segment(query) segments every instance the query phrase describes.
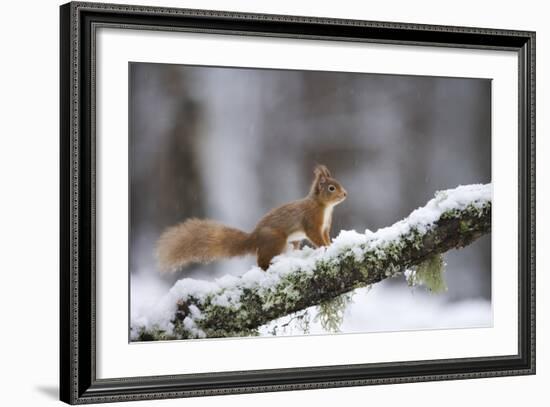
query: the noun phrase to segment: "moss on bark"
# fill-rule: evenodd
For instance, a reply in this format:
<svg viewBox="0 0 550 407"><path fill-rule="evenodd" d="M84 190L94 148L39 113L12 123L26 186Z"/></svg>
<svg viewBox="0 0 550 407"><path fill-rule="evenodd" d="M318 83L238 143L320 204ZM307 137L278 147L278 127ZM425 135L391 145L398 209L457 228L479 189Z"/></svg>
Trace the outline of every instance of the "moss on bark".
<svg viewBox="0 0 550 407"><path fill-rule="evenodd" d="M415 228L384 246L371 249L364 246L360 256L353 250L347 250L331 260L317 262L314 271L298 269L283 277L274 286L264 290L243 289L237 306L221 306L214 299L223 292L214 292L201 301L194 298L188 298L178 304L178 309L172 321L175 327L172 333L168 334L158 329L140 330L137 340L158 340L212 337L254 336L258 334L258 327L278 318L298 312L312 306L330 303L342 295L360 287L371 285L409 269L428 264L450 249L464 247L491 231L491 202L480 206L470 205L461 210L454 209L443 213L438 221L424 233ZM191 316L190 308L194 304L200 311L200 317L189 320ZM442 289L441 281L433 281L435 289ZM435 270L430 265L427 270Z"/></svg>

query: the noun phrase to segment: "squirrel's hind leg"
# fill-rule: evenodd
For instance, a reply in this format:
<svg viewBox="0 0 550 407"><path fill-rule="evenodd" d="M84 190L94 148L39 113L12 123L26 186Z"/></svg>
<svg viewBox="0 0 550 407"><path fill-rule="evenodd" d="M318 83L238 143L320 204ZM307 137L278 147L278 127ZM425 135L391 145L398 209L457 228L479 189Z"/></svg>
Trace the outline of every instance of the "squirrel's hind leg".
<svg viewBox="0 0 550 407"><path fill-rule="evenodd" d="M272 258L280 254L285 250L287 243L286 236L271 229L264 229L259 234L257 240L257 260L258 266L265 271L269 266Z"/></svg>

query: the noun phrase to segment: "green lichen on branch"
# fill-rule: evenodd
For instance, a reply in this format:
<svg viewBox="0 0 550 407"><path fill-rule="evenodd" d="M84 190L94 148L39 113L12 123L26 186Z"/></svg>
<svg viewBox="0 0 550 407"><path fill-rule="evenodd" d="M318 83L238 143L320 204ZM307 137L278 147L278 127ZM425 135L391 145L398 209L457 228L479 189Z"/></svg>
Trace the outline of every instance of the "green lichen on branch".
<svg viewBox="0 0 550 407"><path fill-rule="evenodd" d="M443 276L445 264L443 260L443 257L440 253L429 258L415 267L407 279L410 286L423 285L432 293L440 293L448 290Z"/></svg>
<svg viewBox="0 0 550 407"><path fill-rule="evenodd" d="M278 318L299 313L313 306L319 306L321 311L319 319L327 330L337 330L341 322L347 294L358 288L372 285L386 278L400 274L407 270L416 269L419 279L436 293L445 287L442 277L442 260L440 255L451 249L464 247L491 230L491 207L490 192L480 189L480 193L464 204L452 206L448 203L458 200L452 190L439 193L425 208L450 208L437 212L437 217L429 223L410 219L423 219L427 214L433 217L433 212L412 213L410 217L391 227L389 238L382 239L383 231L368 235L355 234L354 240L337 238L333 244L324 251L317 251L312 254L314 260L306 261L299 258L290 263L277 262L265 273L259 270L257 275L247 275L224 287L196 296L188 295L181 298L171 319L171 329L162 329L153 325L147 328L134 327L134 340L181 339L187 338L249 336L257 335L259 327Z"/></svg>
<svg viewBox="0 0 550 407"><path fill-rule="evenodd" d="M318 307L318 312L314 319L314 322L319 322L324 331L336 333L340 332L340 327L343 321L346 308L352 302L353 292L348 292L337 297L321 302Z"/></svg>

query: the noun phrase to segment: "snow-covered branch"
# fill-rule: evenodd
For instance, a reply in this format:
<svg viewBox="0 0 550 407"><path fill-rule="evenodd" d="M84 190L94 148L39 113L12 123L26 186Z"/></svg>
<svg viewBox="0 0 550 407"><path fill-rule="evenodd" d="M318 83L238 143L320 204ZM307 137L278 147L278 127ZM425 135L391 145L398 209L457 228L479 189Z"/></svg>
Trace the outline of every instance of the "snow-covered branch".
<svg viewBox="0 0 550 407"><path fill-rule="evenodd" d="M492 185L475 184L439 192L423 207L416 209L406 218L389 227L373 232L358 233L354 231L341 231L329 247L316 249L306 248L286 253L275 258L270 268L265 272L256 266L240 277L226 276L214 281L183 279L177 282L166 295L145 315L132 317L132 340L152 340L256 335L259 326L281 317L330 300L360 287L367 286L416 267L451 249L464 247L491 230L491 211Z"/></svg>

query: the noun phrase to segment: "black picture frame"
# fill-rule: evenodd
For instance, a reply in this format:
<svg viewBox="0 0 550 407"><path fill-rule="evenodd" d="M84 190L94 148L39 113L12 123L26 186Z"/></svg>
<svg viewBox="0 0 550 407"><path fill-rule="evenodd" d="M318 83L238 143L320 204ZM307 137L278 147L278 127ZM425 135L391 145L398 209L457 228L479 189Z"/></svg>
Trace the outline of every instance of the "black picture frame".
<svg viewBox="0 0 550 407"><path fill-rule="evenodd" d="M305 389L531 374L535 374L535 32L320 18L106 4L73 2L60 6L60 144L61 154L60 177L61 189L60 202L60 397L63 402L74 404ZM359 41L380 43L516 51L519 58L519 166L518 170L519 230L519 287L519 353L508 356L313 367L158 376L96 379L95 306L96 302L95 273L95 69L94 41L95 29L100 26L113 26L136 30L167 30L342 41Z"/></svg>

